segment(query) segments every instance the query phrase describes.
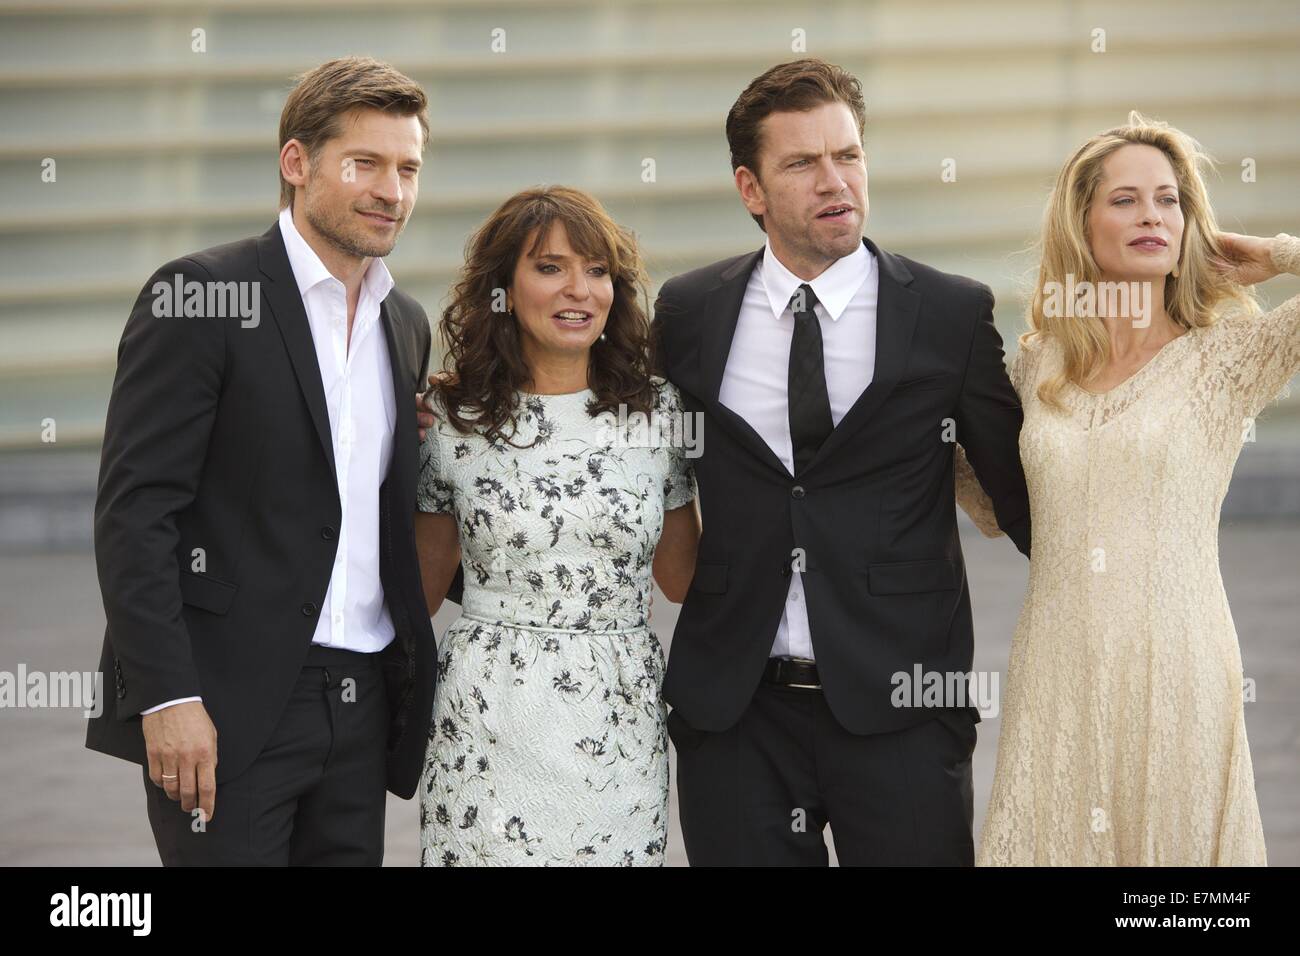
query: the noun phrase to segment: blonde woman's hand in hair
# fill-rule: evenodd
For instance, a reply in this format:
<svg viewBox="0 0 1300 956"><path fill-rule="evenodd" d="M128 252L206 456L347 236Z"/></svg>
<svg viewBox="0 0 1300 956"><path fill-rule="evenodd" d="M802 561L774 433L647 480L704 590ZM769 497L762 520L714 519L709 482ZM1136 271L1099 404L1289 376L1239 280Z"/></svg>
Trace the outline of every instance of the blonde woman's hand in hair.
<svg viewBox="0 0 1300 956"><path fill-rule="evenodd" d="M1221 232L1216 237L1223 252L1223 257L1212 260L1213 265L1226 277L1237 284L1245 286L1257 284L1278 275L1279 271L1272 258L1272 250L1277 240L1273 238L1263 238L1233 233Z"/></svg>

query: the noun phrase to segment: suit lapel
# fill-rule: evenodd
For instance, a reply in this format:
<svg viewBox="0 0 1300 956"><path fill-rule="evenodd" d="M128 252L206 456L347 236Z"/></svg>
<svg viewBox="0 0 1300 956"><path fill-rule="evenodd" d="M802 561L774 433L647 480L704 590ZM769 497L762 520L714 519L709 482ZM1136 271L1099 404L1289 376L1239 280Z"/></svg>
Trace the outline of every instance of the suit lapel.
<svg viewBox="0 0 1300 956"><path fill-rule="evenodd" d="M864 242L876 257L878 281L875 366L871 382L845 414L805 469L805 474L831 455L874 414L896 386L905 368L919 310L920 294L909 286L913 277L903 262L891 254L883 252L867 238Z"/></svg>
<svg viewBox="0 0 1300 956"><path fill-rule="evenodd" d="M835 427L803 474L831 455L879 408L898 382L904 370L918 315L920 296L910 285L914 278L901 260L877 247L872 241L864 237L863 242L876 257L879 284L877 301L875 370L871 382ZM730 424L755 454L784 474L790 474L778 456L745 419L719 402L721 386L745 291L753 271L762 256L762 249L738 260L721 274L719 284L707 292L702 314L712 320L701 323L700 371L704 397L717 416Z"/></svg>
<svg viewBox="0 0 1300 956"><path fill-rule="evenodd" d="M262 288L290 358L299 385L336 484L337 478L328 413L320 370L308 320L277 221L257 242L259 271L270 281Z"/></svg>
<svg viewBox="0 0 1300 956"><path fill-rule="evenodd" d="M414 401L415 392L413 359L402 346L406 338L395 333L400 321L389 304L391 296L381 303L380 316L390 359L396 412L394 428L393 447L388 479L397 474L398 503L407 502L407 480L413 480L417 470L416 451L416 427ZM411 494L412 507L414 498Z"/></svg>
<svg viewBox="0 0 1300 956"><path fill-rule="evenodd" d="M702 340L699 357L703 397L717 418L730 426L737 436L755 454L772 467L784 474L789 474L779 457L743 417L720 403L719 396L728 356L734 336L745 291L751 275L763 253L761 249L754 253L740 258L721 274L719 284L706 293L703 314L708 320L700 323Z"/></svg>

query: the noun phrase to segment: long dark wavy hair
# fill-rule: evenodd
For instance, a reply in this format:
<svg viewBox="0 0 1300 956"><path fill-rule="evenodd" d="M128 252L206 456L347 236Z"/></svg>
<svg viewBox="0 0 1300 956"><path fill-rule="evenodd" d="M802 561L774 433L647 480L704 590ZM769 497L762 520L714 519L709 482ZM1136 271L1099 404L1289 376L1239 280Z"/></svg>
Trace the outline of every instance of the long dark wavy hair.
<svg viewBox="0 0 1300 956"><path fill-rule="evenodd" d="M592 344L587 381L596 397L586 406L591 416L607 410L617 415L620 404L649 416L655 399L649 322L643 302L648 302L646 273L632 233L616 224L594 196L562 185L527 189L507 199L467 241L464 264L441 315L440 332L445 344L444 373L433 388L451 424L463 434L480 428L489 440L506 439L501 430L508 424L515 431L518 393L533 378L523 354L518 320L500 311L528 237L537 230L528 256L539 253L554 221L564 223L570 245L580 255L605 262L612 280L614 296L602 339Z"/></svg>

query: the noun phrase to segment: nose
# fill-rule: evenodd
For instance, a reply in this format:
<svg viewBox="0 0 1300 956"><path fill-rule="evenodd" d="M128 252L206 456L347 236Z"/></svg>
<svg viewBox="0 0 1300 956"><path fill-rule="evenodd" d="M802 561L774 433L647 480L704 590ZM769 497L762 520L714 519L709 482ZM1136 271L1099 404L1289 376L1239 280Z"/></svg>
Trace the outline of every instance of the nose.
<svg viewBox="0 0 1300 956"><path fill-rule="evenodd" d="M396 207L400 205L402 198L402 184L400 175L396 167L386 172L373 178L371 185L372 196L389 207Z"/></svg>
<svg viewBox="0 0 1300 956"><path fill-rule="evenodd" d="M564 290L566 295L570 298L579 301L585 300L590 294L588 279L583 268L579 267L578 269L570 271Z"/></svg>
<svg viewBox="0 0 1300 956"><path fill-rule="evenodd" d="M1153 203L1145 206L1142 212L1142 217L1141 221L1144 226L1153 226L1163 222L1158 207Z"/></svg>
<svg viewBox="0 0 1300 956"><path fill-rule="evenodd" d="M836 168L833 157L823 156L819 161L818 190L822 192L837 195L845 190L847 184Z"/></svg>

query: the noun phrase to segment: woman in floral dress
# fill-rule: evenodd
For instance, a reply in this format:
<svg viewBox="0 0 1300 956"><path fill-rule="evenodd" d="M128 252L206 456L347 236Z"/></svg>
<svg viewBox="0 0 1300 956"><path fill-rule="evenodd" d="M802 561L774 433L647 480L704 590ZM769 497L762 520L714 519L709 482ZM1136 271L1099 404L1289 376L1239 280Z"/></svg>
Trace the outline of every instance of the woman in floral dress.
<svg viewBox="0 0 1300 956"><path fill-rule="evenodd" d="M441 320L449 369L432 388L435 423L422 441L416 539L430 615L440 606L459 563L465 570L463 613L439 639L438 687L420 791L422 865L663 865L669 792L663 650L648 624L652 573L669 600L682 601L693 575L699 520L679 397L671 385L650 375L649 323L637 297L645 277L634 243L590 196L575 190L554 187L523 192L505 202L469 242L466 265Z"/></svg>

